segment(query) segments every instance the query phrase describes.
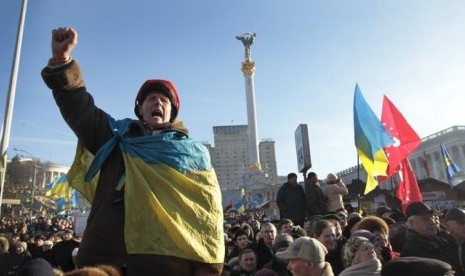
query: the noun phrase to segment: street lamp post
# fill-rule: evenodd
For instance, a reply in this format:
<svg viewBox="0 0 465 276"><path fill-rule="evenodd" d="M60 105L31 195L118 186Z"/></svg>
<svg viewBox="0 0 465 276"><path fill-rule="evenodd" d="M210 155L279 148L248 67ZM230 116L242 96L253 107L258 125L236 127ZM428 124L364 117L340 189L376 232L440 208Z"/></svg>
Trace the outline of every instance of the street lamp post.
<svg viewBox="0 0 465 276"><path fill-rule="evenodd" d="M30 212L32 217L32 213L33 207L35 194L36 184L37 168L38 168L37 164L37 160L34 158L32 154L27 151L20 149L14 148L13 150L20 152L26 153L31 159L34 163L34 168L32 184L32 194Z"/></svg>

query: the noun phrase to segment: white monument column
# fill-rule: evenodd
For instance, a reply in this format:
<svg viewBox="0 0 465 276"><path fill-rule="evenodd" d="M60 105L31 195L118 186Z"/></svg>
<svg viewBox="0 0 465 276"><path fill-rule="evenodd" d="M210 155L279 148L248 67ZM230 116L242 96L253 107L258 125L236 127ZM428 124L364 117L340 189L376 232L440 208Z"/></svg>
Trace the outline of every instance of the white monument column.
<svg viewBox="0 0 465 276"><path fill-rule="evenodd" d="M250 168L260 170L260 164L258 150L257 120L256 118L255 105L254 80L253 78L255 70L255 63L251 57L251 46L255 40L256 34L254 33L244 33L236 37L237 39L242 41L245 47L245 57L241 69L243 73L245 79L246 97L247 104L248 126L248 135L249 143L248 147L250 164Z"/></svg>

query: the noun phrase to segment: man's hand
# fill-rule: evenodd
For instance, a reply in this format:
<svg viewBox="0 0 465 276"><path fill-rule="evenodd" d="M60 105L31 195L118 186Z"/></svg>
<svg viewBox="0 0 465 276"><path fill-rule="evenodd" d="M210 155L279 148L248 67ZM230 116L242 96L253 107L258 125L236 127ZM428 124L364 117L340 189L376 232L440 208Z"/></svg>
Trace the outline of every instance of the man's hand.
<svg viewBox="0 0 465 276"><path fill-rule="evenodd" d="M60 64L65 62L69 60L72 51L77 44L77 40L78 34L74 29L70 28L59 28L52 31L52 39L51 43L52 53L52 59L54 64Z"/></svg>

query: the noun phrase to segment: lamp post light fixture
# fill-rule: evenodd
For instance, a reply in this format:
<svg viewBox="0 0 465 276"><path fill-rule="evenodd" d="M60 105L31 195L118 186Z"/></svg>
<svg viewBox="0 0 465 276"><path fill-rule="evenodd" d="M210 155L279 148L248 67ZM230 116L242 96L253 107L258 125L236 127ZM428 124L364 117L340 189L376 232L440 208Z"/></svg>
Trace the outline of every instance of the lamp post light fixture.
<svg viewBox="0 0 465 276"><path fill-rule="evenodd" d="M37 161L33 156L32 154L27 151L21 149L15 148L12 149L18 152L22 152L28 155L28 156L34 163L34 168L32 184L32 191L31 202L30 213L32 217L33 204L34 204L35 191L36 187L37 169L39 168L37 165Z"/></svg>

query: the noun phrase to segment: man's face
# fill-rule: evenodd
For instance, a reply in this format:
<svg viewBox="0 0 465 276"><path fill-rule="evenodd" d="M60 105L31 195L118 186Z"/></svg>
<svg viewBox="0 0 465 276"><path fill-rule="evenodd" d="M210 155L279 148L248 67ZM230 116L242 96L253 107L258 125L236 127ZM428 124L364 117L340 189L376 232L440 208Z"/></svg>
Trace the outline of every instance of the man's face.
<svg viewBox="0 0 465 276"><path fill-rule="evenodd" d="M298 275L296 276L303 275L308 275L308 273L310 270L310 263L304 260L300 259L290 259L288 263L287 268L292 274L293 275Z"/></svg>
<svg viewBox="0 0 465 276"><path fill-rule="evenodd" d="M148 94L143 102L139 107L139 113L144 121L149 125L147 126L154 128L170 121L171 113L171 103L168 97L163 94L164 93L154 91Z"/></svg>
<svg viewBox="0 0 465 276"><path fill-rule="evenodd" d="M317 183L318 181L318 180L317 176L313 176L309 178L310 183L313 184Z"/></svg>
<svg viewBox="0 0 465 276"><path fill-rule="evenodd" d="M341 227L341 228L345 228L346 227L348 222L347 220L347 216L345 214L341 213L338 214L339 219L339 223Z"/></svg>
<svg viewBox="0 0 465 276"><path fill-rule="evenodd" d="M446 222L446 227L449 232L456 242L461 244L461 243L465 242L465 221L461 221L451 220Z"/></svg>
<svg viewBox="0 0 465 276"><path fill-rule="evenodd" d="M237 237L237 246L241 249L242 249L246 248L249 242L248 243L248 239L246 235L242 235Z"/></svg>
<svg viewBox="0 0 465 276"><path fill-rule="evenodd" d="M255 254L252 252L248 252L243 254L242 254L239 261L239 264L242 269L249 272L255 271L257 267L257 262Z"/></svg>
<svg viewBox="0 0 465 276"><path fill-rule="evenodd" d="M36 246L40 247L41 246L44 244L44 240L42 239L35 239L35 242Z"/></svg>
<svg viewBox="0 0 465 276"><path fill-rule="evenodd" d="M437 234L438 229L436 223L435 223L433 214L425 214L423 215L417 215L411 218L411 223L410 221L409 227L413 230L417 232L422 236L427 238L431 238L435 235Z"/></svg>
<svg viewBox="0 0 465 276"><path fill-rule="evenodd" d="M280 231L280 233L288 233L288 235L291 231L293 227L293 223L286 223L282 225Z"/></svg>
<svg viewBox="0 0 465 276"><path fill-rule="evenodd" d="M295 177L293 177L289 179L289 183L293 184L297 184L297 178Z"/></svg>
<svg viewBox="0 0 465 276"><path fill-rule="evenodd" d="M72 236L70 233L64 233L62 237L64 239L62 240L68 241L66 240L71 240Z"/></svg>
<svg viewBox="0 0 465 276"><path fill-rule="evenodd" d="M260 228L260 223L258 221L254 220L255 221L252 221L251 225L254 230L259 230Z"/></svg>
<svg viewBox="0 0 465 276"><path fill-rule="evenodd" d="M265 244L269 246L273 246L272 245L275 240L276 236L276 228L268 224L269 225L263 225L260 231L260 232Z"/></svg>

